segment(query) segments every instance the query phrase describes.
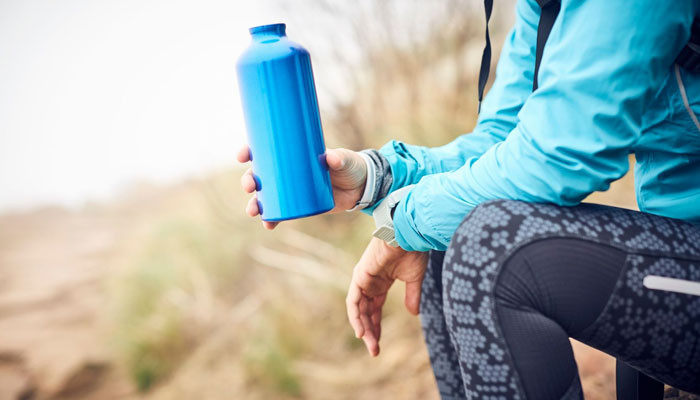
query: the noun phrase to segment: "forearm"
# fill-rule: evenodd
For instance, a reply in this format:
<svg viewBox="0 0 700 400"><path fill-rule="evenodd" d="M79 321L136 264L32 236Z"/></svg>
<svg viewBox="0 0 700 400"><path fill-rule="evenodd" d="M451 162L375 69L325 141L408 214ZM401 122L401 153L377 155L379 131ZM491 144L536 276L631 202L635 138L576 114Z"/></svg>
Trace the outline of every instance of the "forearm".
<svg viewBox="0 0 700 400"><path fill-rule="evenodd" d="M468 159L479 156L495 144L506 138L507 132L497 131L487 131L483 127L477 127L478 131L462 135L446 145L432 148L407 144L399 141L392 140L378 150L379 154L384 157L393 178L389 193L402 187L417 183L425 176L455 170L461 167Z"/></svg>

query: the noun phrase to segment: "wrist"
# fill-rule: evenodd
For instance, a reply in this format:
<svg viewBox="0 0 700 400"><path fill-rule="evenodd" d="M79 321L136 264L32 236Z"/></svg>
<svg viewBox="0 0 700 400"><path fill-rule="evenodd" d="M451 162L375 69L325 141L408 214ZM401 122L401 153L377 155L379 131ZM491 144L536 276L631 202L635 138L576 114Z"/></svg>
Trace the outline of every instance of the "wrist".
<svg viewBox="0 0 700 400"><path fill-rule="evenodd" d="M365 168L365 179L364 188L360 197L353 208L346 210L348 213L359 209L363 209L370 205L375 196L376 176L375 168L372 160L367 154L360 152L356 154L363 160Z"/></svg>
<svg viewBox="0 0 700 400"><path fill-rule="evenodd" d="M388 244L387 242L376 237L373 237L371 241L376 242L376 245L379 249L381 255L377 258L381 261L379 262L384 264L390 262L405 253L407 251L399 247L394 247Z"/></svg>

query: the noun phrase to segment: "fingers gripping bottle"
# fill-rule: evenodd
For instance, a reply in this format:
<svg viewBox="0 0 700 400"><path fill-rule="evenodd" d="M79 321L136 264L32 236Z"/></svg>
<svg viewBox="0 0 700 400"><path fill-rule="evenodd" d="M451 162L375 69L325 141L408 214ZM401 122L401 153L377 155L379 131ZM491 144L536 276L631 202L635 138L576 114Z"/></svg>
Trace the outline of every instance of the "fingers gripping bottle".
<svg viewBox="0 0 700 400"><path fill-rule="evenodd" d="M328 211L334 207L333 194L327 165L325 159L325 148L309 52L300 45L289 40L285 32L285 24L273 24L250 28L252 42L237 61L237 72L250 149L259 208L263 221L278 221L310 216Z"/></svg>

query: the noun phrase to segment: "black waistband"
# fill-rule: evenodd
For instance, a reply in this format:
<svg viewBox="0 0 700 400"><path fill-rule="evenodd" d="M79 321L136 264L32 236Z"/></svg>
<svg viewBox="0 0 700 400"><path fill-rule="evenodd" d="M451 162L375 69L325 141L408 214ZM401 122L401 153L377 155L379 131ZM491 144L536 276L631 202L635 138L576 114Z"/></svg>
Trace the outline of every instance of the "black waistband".
<svg viewBox="0 0 700 400"><path fill-rule="evenodd" d="M700 72L700 19L696 19L693 23L690 39L688 43L683 49L677 58L676 63L683 68L691 72Z"/></svg>

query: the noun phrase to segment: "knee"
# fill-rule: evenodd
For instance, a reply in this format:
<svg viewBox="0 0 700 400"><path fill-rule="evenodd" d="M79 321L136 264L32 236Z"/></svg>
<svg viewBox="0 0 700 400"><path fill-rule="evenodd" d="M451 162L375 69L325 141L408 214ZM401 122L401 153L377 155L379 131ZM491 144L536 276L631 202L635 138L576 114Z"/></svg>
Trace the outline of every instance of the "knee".
<svg viewBox="0 0 700 400"><path fill-rule="evenodd" d="M478 267L495 258L500 247L507 246L512 238L512 231L517 230L517 223L513 224L515 219L511 210L523 206L527 207L526 203L509 200L497 200L483 203L475 207L462 221L454 233L447 250L445 258L445 269L449 268L457 263L468 263Z"/></svg>
<svg viewBox="0 0 700 400"><path fill-rule="evenodd" d="M470 299L492 297L496 290L500 290L497 284L497 277L509 257L520 248L536 239L555 236L558 230L555 221L558 211L557 206L509 200L497 200L483 203L473 209L464 219L456 231L447 250L443 267L443 288L446 300ZM478 291L479 296L467 296L461 292L470 293L471 287ZM522 263L513 262L508 268L519 269Z"/></svg>
<svg viewBox="0 0 700 400"><path fill-rule="evenodd" d="M456 231L445 254L443 265L442 280L443 301L447 309L457 310L466 307L476 312L486 297L490 296L492 288L489 281L489 277L493 271L489 267L497 258L498 253L492 245L491 237L506 226L510 217L500 206L504 201L493 201L481 204L473 209L463 220Z"/></svg>
<svg viewBox="0 0 700 400"><path fill-rule="evenodd" d="M464 236L483 235L483 231L491 227L506 225L510 218L509 214L504 211L503 204L514 201L506 200L496 200L479 204L466 215L458 227L453 236L451 243L455 242L455 239L462 239Z"/></svg>
<svg viewBox="0 0 700 400"><path fill-rule="evenodd" d="M516 240L516 234L522 225L531 225L536 221L535 225L542 225L543 220L552 220L560 213L558 206L512 200L495 200L482 203L475 207L462 221L456 230L451 241L451 245L458 244L467 239L486 239L496 234L510 233L510 236L505 236L497 242L502 243L505 239ZM533 226L538 229L542 226Z"/></svg>
<svg viewBox="0 0 700 400"><path fill-rule="evenodd" d="M456 273L471 277L478 275L474 269L495 258L496 254L494 250L493 241L489 240L495 236L500 238L499 229L504 229L508 224L511 218L501 205L507 200L497 200L483 203L475 207L462 221L455 232L446 251L443 267L443 273L446 277L446 282L454 278Z"/></svg>
<svg viewBox="0 0 700 400"><path fill-rule="evenodd" d="M488 261L487 255L494 257L518 246L539 238L560 236L564 229L562 219L564 211L563 207L551 204L533 203L511 200L496 200L483 203L474 208L463 220L456 230L448 247L448 257L459 254L466 258L470 257L468 253L476 255L473 262L478 263Z"/></svg>

